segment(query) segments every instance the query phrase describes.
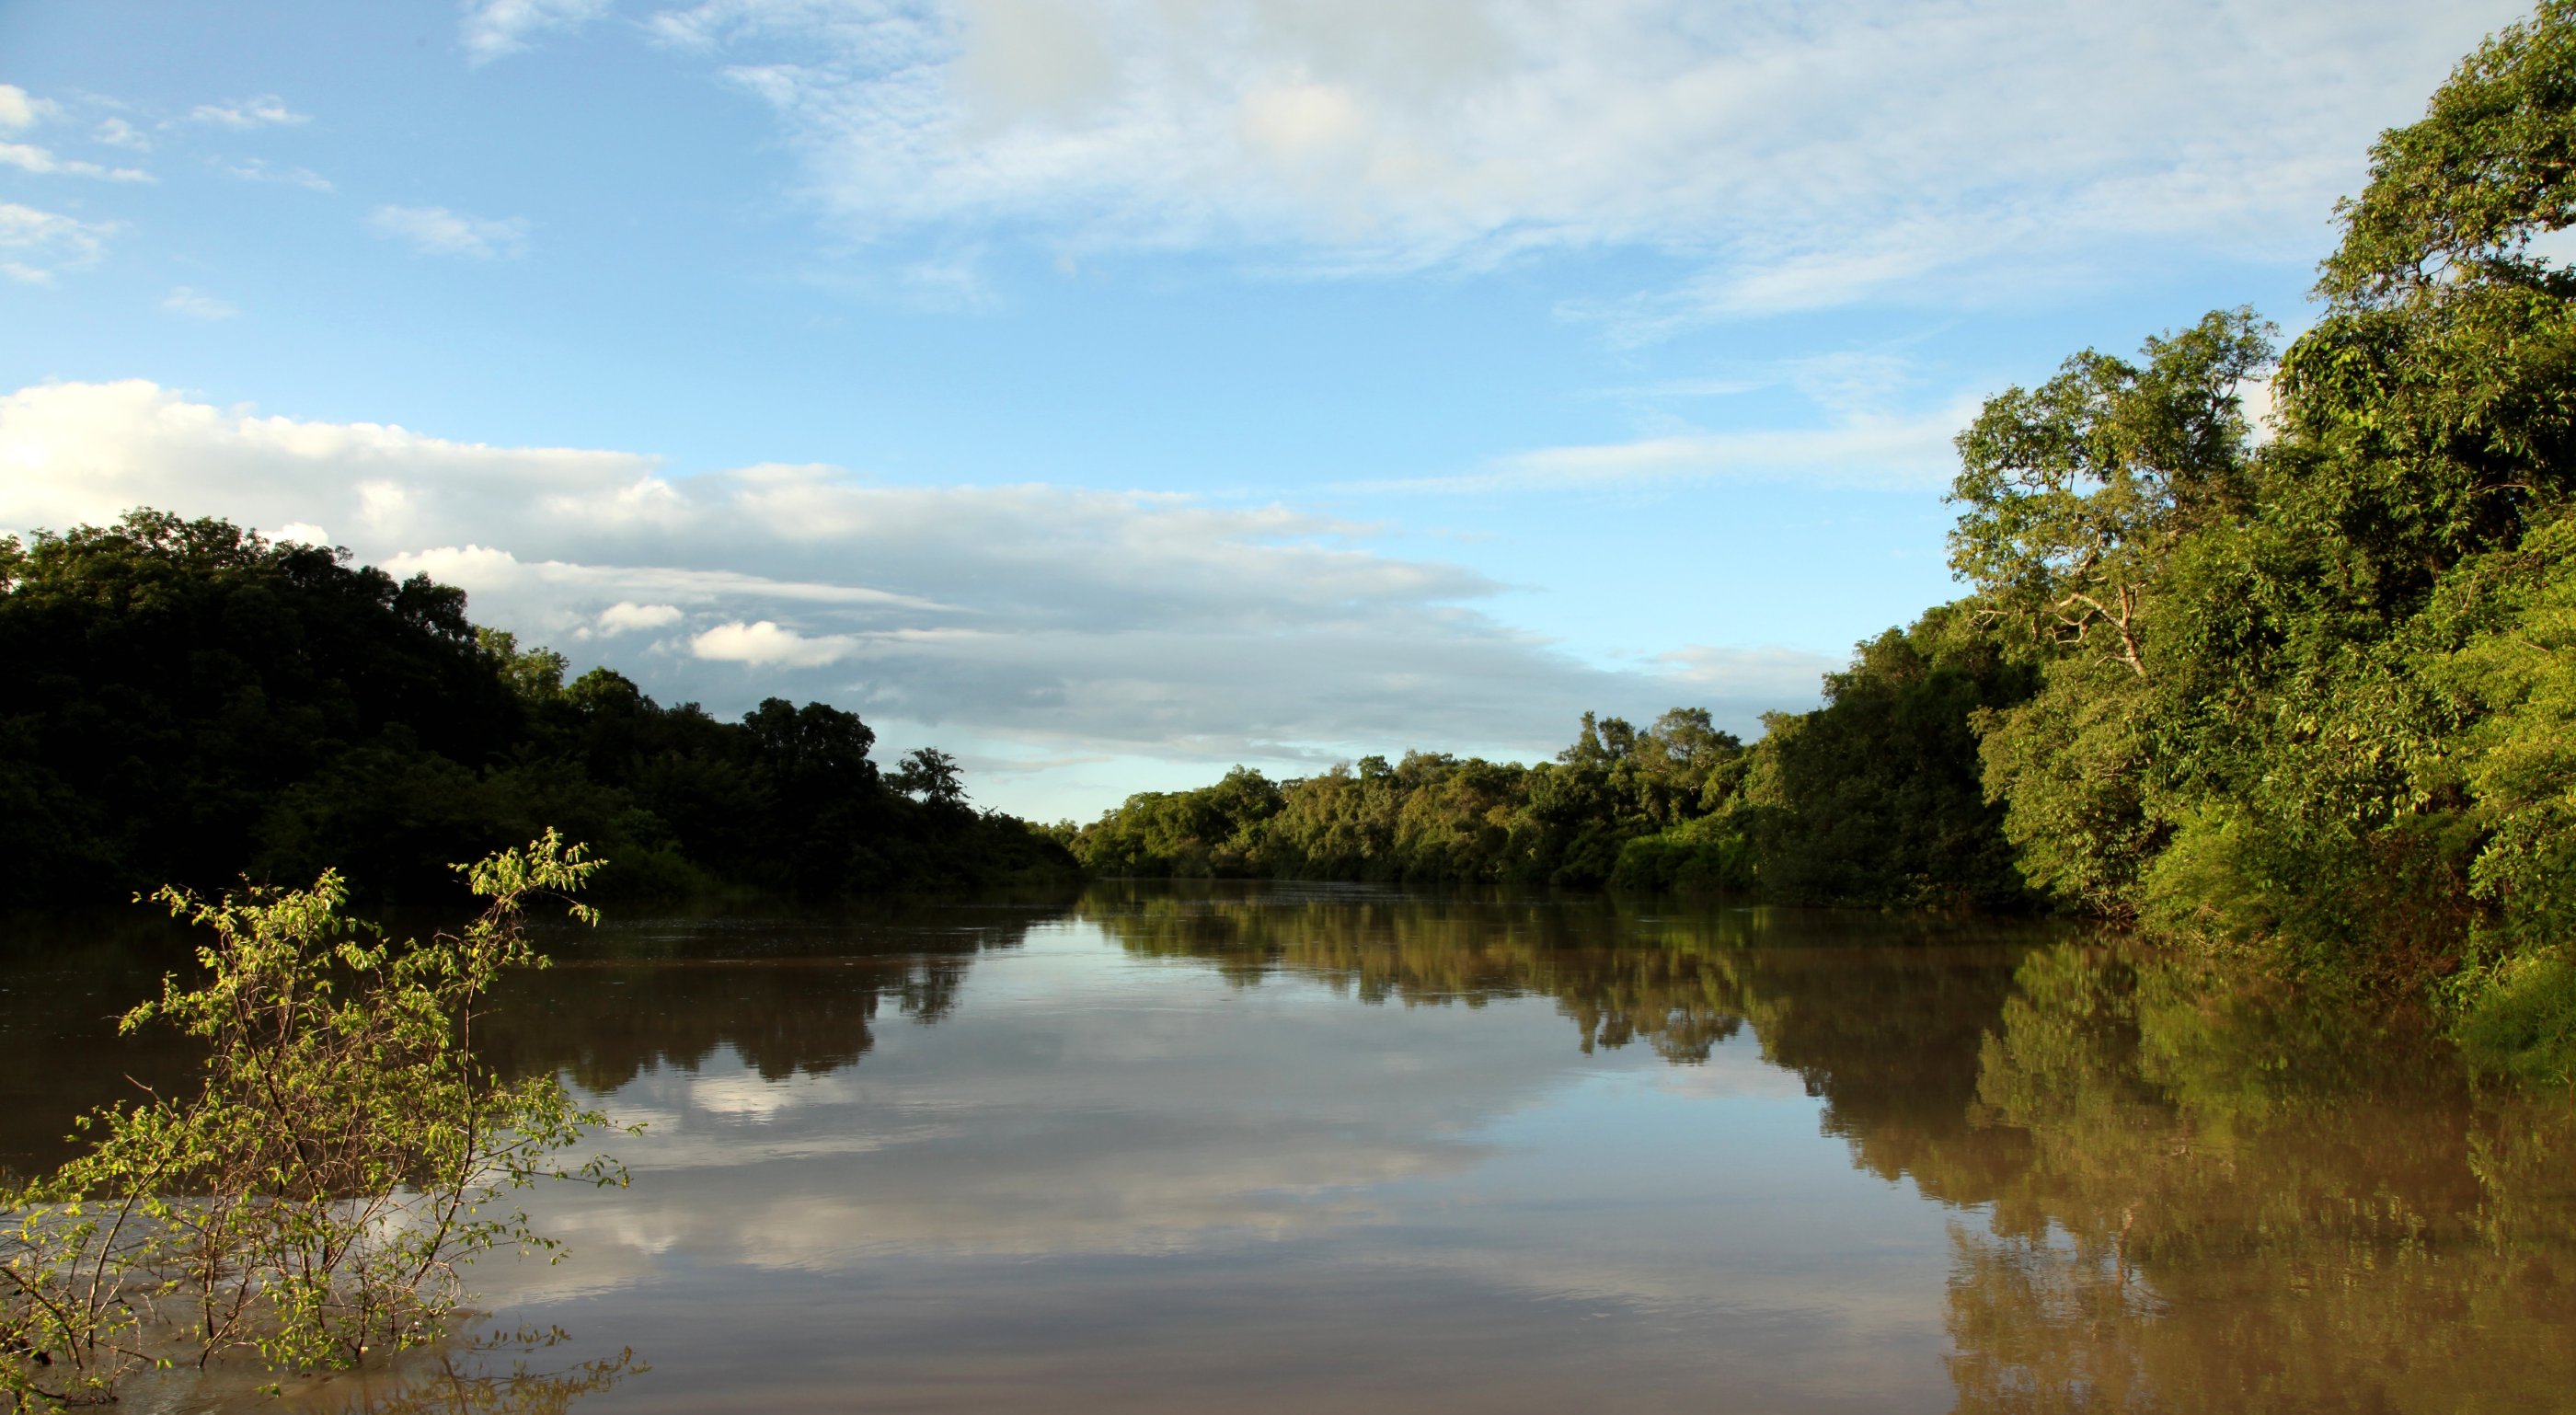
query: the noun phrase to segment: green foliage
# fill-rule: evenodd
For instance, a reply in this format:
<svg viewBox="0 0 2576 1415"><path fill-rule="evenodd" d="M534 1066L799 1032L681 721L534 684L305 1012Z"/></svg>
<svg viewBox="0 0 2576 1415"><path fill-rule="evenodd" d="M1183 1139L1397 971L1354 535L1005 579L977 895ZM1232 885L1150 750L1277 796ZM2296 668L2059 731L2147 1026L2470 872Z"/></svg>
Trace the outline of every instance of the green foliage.
<svg viewBox="0 0 2576 1415"><path fill-rule="evenodd" d="M1984 798L1973 723L2020 702L2030 692L2030 668L1973 633L1954 607L1931 610L1914 626L1859 645L1850 668L1825 677L1826 705L1798 719L1773 718L1770 731L1753 750L1757 786L1747 791L1745 809L1758 851L1757 878L1763 895L1784 902L2013 910L2031 902L2000 828L2002 814Z"/></svg>
<svg viewBox="0 0 2576 1415"><path fill-rule="evenodd" d="M2453 989L2460 1015L2457 1032L2470 1059L2489 1069L2565 1088L2576 1088L2576 964L2559 948L2507 956L2460 979Z"/></svg>
<svg viewBox="0 0 2576 1415"><path fill-rule="evenodd" d="M1622 845L1609 883L1622 891L1700 895L1749 894L1757 889L1755 844L1739 822L1711 816L1690 820L1652 835L1629 839Z"/></svg>
<svg viewBox="0 0 2576 1415"><path fill-rule="evenodd" d="M226 523L137 510L113 528L84 527L13 550L0 586L0 657L12 665L12 686L0 718L0 848L0 899L22 903L118 899L163 880L209 884L240 872L279 794L355 747L385 743L475 769L492 762L515 708L476 647L461 593L416 576L399 584L376 569L350 569L340 553L294 544L271 545ZM484 853L497 839L437 857Z"/></svg>
<svg viewBox="0 0 2576 1415"><path fill-rule="evenodd" d="M1972 715L2023 697L2030 674L1937 609L1916 626L1859 646L1853 667L1826 680L1827 704L1812 714L1773 716L1768 735L1751 749L1713 726L1706 709L1674 708L1643 730L1621 719L1584 716L1576 741L1553 761L1528 766L1414 751L1392 767L1380 757L1280 784L1239 766L1217 785L1192 792L1140 794L1079 832L1072 848L1092 872L1118 876L1214 876L1535 885L1750 894L1787 902L2015 909L2030 903L1979 783Z"/></svg>
<svg viewBox="0 0 2576 1415"><path fill-rule="evenodd" d="M2455 276L2458 267L2532 270L2529 242L2536 231L2562 229L2576 220L2576 81L2576 7L2563 0L2540 0L2532 20L2506 28L2467 58L2433 97L2425 121L2383 134L2372 150L2372 179L2362 198L2341 208L2347 233L2343 246L2325 265L2323 289L2338 298L2377 302L2401 299Z"/></svg>
<svg viewBox="0 0 2576 1415"><path fill-rule="evenodd" d="M2031 883L2094 913L2131 910L2138 875L2170 832L2156 811L2157 776L2167 769L2150 722L2161 702L2192 699L2199 687L2188 650L2161 636L2160 596L2193 533L2228 526L2244 514L2254 495L2249 472L2251 440L2237 388L2269 363L2268 326L2241 310L2213 313L2189 331L2145 342L2143 366L2086 350L2036 394L2014 389L1992 400L1959 442L1963 467L1950 499L1964 508L1951 539L1953 569L1977 588L1973 612L2006 650L2044 664L2035 695L1979 720L1985 784L2008 807L2002 827Z"/></svg>
<svg viewBox="0 0 2576 1415"><path fill-rule="evenodd" d="M238 877L305 880L332 864L391 901L453 900L456 878L444 866L555 826L591 842L615 863L599 881L606 895L682 895L733 887L821 897L1073 875L1070 857L1025 822L968 808L954 760L925 747L889 782L868 757L875 735L853 714L771 698L736 722L720 722L692 704L664 707L606 669L565 683L565 658L468 621L461 591L348 565L346 552L267 542L226 523L137 510L116 525L8 542L0 556L0 650L18 671L18 690L0 709L0 905L105 901L166 880L206 890Z"/></svg>
<svg viewBox="0 0 2576 1415"><path fill-rule="evenodd" d="M1392 766L1377 756L1312 777L1277 784L1242 766L1211 787L1189 792L1138 794L1077 834L1075 853L1094 873L1124 876L1243 877L1596 886L1611 880L1631 844L1661 831L1685 830L1731 798L1744 750L1732 735L1716 730L1703 709L1673 709L1648 728L1586 714L1577 741L1553 762L1528 766L1414 751ZM1672 848L1696 851L1699 837L1676 835ZM1718 879L1695 870L1693 880L1716 885Z"/></svg>
<svg viewBox="0 0 2576 1415"><path fill-rule="evenodd" d="M461 1294L457 1264L498 1247L552 1251L521 1213L498 1208L508 1194L543 1177L622 1185L625 1171L604 1157L566 1167L556 1157L606 1118L578 1107L552 1073L505 1081L475 1050L484 999L502 970L545 967L520 927L527 902L580 889L599 865L551 833L458 870L488 908L459 932L401 945L345 915L346 886L331 871L300 892L258 888L211 903L174 888L157 896L175 915L210 931L195 987L167 978L160 997L131 1009L121 1030L168 1025L206 1045L202 1077L194 1091L103 1110L80 1122L96 1143L54 1174L0 1200L13 1222L0 1263L0 1388L20 1402L106 1399L120 1376L172 1344L198 1364L237 1350L284 1371L340 1366L438 1339Z"/></svg>
<svg viewBox="0 0 2576 1415"><path fill-rule="evenodd" d="M2501 961L2554 949L2576 926L2576 686L2564 656L2576 636L2576 529L2576 276L2533 251L2533 241L2576 220L2566 154L2576 150L2576 5L2549 3L2465 60L2417 123L2382 136L2364 195L2343 207L2344 242L2321 272L2326 315L2281 356L2273 438L2258 447L2236 406L2236 387L2264 366L2264 329L2244 311L2214 313L2188 332L2149 342L2140 365L2081 354L2038 393L2006 392L1963 438L1953 565L1976 585L1975 613L2043 664L2035 696L1980 720L1985 776L2026 879L2062 902L2220 950L2247 952L2304 976L2403 991L2466 968L2451 997L2524 1016L2549 989Z"/></svg>
<svg viewBox="0 0 2576 1415"><path fill-rule="evenodd" d="M2512 552L2493 555L2456 577L2455 595L2436 610L2464 624L2457 648L2427 664L2427 676L2462 706L2466 727L2417 773L2425 795L2467 796L2472 820L2485 836L2470 873L2475 894L2493 908L2488 942L2515 947L2576 938L2576 658L2576 519L2563 516L2535 530Z"/></svg>
<svg viewBox="0 0 2576 1415"><path fill-rule="evenodd" d="M1965 507L1950 538L1952 568L1979 591L1979 611L2047 643L2120 664L2139 676L2148 676L2141 600L2177 539L2192 529L2239 514L2251 496L2246 464L2249 433L2237 389L2271 363L2270 327L2247 310L2213 313L2189 330L2145 341L2143 366L2088 350L2069 359L2058 376L2034 392L2013 388L1987 401L1981 415L1957 440L1962 466L1949 500Z"/></svg>

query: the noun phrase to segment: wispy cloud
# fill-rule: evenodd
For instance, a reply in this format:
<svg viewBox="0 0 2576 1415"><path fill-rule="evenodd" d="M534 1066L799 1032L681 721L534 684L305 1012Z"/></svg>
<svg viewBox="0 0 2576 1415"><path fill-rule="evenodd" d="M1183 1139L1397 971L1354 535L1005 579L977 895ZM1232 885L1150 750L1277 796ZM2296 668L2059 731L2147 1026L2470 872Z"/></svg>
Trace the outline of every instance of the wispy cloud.
<svg viewBox="0 0 2576 1415"><path fill-rule="evenodd" d="M465 0L459 35L471 63L480 64L528 49L535 35L551 31L573 31L610 11L610 0Z"/></svg>
<svg viewBox="0 0 2576 1415"><path fill-rule="evenodd" d="M298 125L309 121L309 115L292 111L278 95L271 94L225 102L196 105L187 115L188 121L239 130L248 130L262 127Z"/></svg>
<svg viewBox="0 0 2576 1415"><path fill-rule="evenodd" d="M408 207L383 204L369 214L368 225L379 236L404 241L423 254L459 256L480 259L515 257L525 254L528 223L522 218L489 219L462 214L443 207Z"/></svg>
<svg viewBox="0 0 2576 1415"><path fill-rule="evenodd" d="M181 285L173 289L161 302L163 309L200 320L217 321L235 317L240 311L231 303Z"/></svg>
<svg viewBox="0 0 2576 1415"><path fill-rule="evenodd" d="M59 158L50 150L33 144L0 142L0 165L13 166L36 174L66 174L129 182L149 182L155 180L150 173L134 168L110 168L83 160Z"/></svg>
<svg viewBox="0 0 2576 1415"><path fill-rule="evenodd" d="M1637 340L1689 325L1883 298L1937 302L1990 295L2039 262L2096 270L2139 234L2237 256L2312 259L2317 214L2359 177L2365 145L2381 126L2410 117L2458 52L2524 8L2519 0L2396 9L2360 26L2333 0L2299 0L2258 8L2186 7L2141 26L2128 11L2027 0L1968 0L1931 7L1882 0L1818 11L1748 0L1621 0L1536 7L1499 0L1429 0L1319 12L1312 0L1245 0L1221 7L1087 0L898 0L852 7L805 0L712 0L659 13L648 28L673 47L705 55L771 108L804 157L814 197L862 236L923 236L936 248L1006 229L1058 250L1215 248L1305 274L1487 266L1547 248L1653 247L1700 268L1676 288L1590 310Z"/></svg>
<svg viewBox="0 0 2576 1415"><path fill-rule="evenodd" d="M309 190L327 193L336 190L332 181L306 167L275 167L262 158L216 160L216 166L225 173L241 180L297 186Z"/></svg>
<svg viewBox="0 0 2576 1415"><path fill-rule="evenodd" d="M50 284L57 273L94 266L104 249L106 238L116 229L112 223L92 223L16 203L0 202L0 273L25 283Z"/></svg>
<svg viewBox="0 0 2576 1415"><path fill-rule="evenodd" d="M149 152L152 146L149 137L130 122L122 118L111 117L101 121L94 131L95 140L104 144L140 152Z"/></svg>
<svg viewBox="0 0 2576 1415"><path fill-rule="evenodd" d="M1682 432L1611 442L1538 448L1507 455L1480 469L1452 475L1346 484L1340 491L1431 494L1576 491L1704 480L1770 481L1802 485L1917 490L1945 487L1956 470L1952 440L1975 414L1974 403L1962 402L1929 414L1906 416L1854 414L1824 427Z"/></svg>

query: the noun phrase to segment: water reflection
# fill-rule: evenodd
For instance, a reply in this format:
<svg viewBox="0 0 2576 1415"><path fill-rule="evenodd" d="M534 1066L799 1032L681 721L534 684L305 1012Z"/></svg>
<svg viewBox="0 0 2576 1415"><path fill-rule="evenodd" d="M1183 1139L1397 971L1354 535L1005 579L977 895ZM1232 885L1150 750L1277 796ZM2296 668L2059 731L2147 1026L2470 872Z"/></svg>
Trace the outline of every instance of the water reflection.
<svg viewBox="0 0 2576 1415"><path fill-rule="evenodd" d="M2576 1390L2576 1116L2565 1097L2479 1090L2418 1020L2319 1005L2170 961L2067 946L2032 956L1981 1055L1975 1122L2028 1137L2028 1162L1962 1191L1988 1195L1990 1222L1960 1226L1948 1309L1961 1410L2562 1410Z"/></svg>
<svg viewBox="0 0 2576 1415"><path fill-rule="evenodd" d="M1822 1130L1852 1140L1854 1160L1882 1178L1910 1177L1932 1197L1975 1204L2028 1160L2022 1131L1971 1123L1980 1080L1982 1040L1997 1023L2024 953L2068 932L2047 927L1770 908L1682 908L1609 898L1407 898L1331 889L1183 895L1148 885L1093 890L1082 914L1133 954L1200 959L1242 987L1282 973L1319 980L1364 1002L1471 1006L1502 997L1548 997L1575 1027L1581 1052L1643 1040L1675 1063L1698 1063L1750 1021L1764 1060L1797 1075L1810 1095L1825 1101Z"/></svg>
<svg viewBox="0 0 2576 1415"><path fill-rule="evenodd" d="M1049 908L947 905L812 919L660 919L610 925L597 933L558 932L547 938L555 966L515 977L493 1001L487 1053L507 1071L560 1070L591 1091L610 1092L657 1065L696 1069L722 1049L729 1049L765 1080L829 1073L854 1065L873 1048L880 1008L926 1025L949 1015L977 955L1019 946L1029 929L1061 913Z"/></svg>
<svg viewBox="0 0 2576 1415"><path fill-rule="evenodd" d="M880 1008L925 1023L948 1014L976 955L1016 946L1030 928L1066 912L1062 904L891 905L866 912L804 917L623 919L594 931L540 927L556 967L514 977L497 998L481 1046L505 1071L560 1071L591 1091L608 1092L655 1066L693 1067L728 1049L768 1079L830 1072L854 1064L871 1049ZM163 1028L119 1038L115 1020L157 990L164 974L192 972L194 939L154 908L0 915L0 1176L49 1170L71 1155L71 1118L95 1108L189 1083L196 1053ZM423 916L386 921L396 937L424 934L452 921Z"/></svg>
<svg viewBox="0 0 2576 1415"><path fill-rule="evenodd" d="M1804 974L1806 987L1836 994L1827 1004L1794 1011L1776 1003L1762 1030L1769 1059L1804 1073L1809 1031L1866 1016L1857 1048L1828 1064L1847 1065L1874 1043L1917 1052L1914 1024L1928 1020L1972 1059L1978 1018L1999 1002L2005 977L1996 970L2040 935L2030 925L1982 926L1922 918L1861 916L1817 910L1661 906L1608 897L1404 897L1366 890L1315 886L1181 892L1151 885L1099 886L1086 895L1081 915L1134 955L1199 959L1236 984L1250 986L1283 972L1314 979L1368 1003L1479 1005L1498 998L1548 996L1576 1026L1582 1052L1646 1040L1661 1057L1680 1063L1705 1061L1712 1045L1733 1037L1761 996L1782 997L1791 987L1759 976L1767 971ZM1908 951L1853 969L1834 952L1857 946ZM1829 1071L1807 1075L1813 1094L1828 1095ZM1973 994L1961 1008L1945 992L1961 986ZM1870 1004L1901 1000L1893 1016Z"/></svg>
<svg viewBox="0 0 2576 1415"><path fill-rule="evenodd" d="M477 1274L496 1309L654 1351L652 1378L577 1389L586 1409L844 1408L859 1387L890 1407L1043 1404L1062 1409L1553 1409L1615 1387L1635 1408L1829 1410L2552 1410L2576 1387L2576 1116L2568 1098L2478 1087L2422 1019L2320 1003L2056 929L1555 898L1417 897L1330 888L1096 888L1073 909L933 909L864 920L646 922L563 943L559 968L515 980L491 1036L511 1067L563 1069L648 1133L615 1146L637 1175L628 1192L539 1195L538 1227L571 1240L574 1262ZM74 1049L27 1094L56 1109L131 1063L12 991L0 991L0 1062ZM119 947L48 955L105 1016L156 974Z"/></svg>
<svg viewBox="0 0 2576 1415"><path fill-rule="evenodd" d="M118 1040L115 1020L136 1003L157 994L162 974L189 960L189 939L164 916L141 909L98 913L0 914L0 1179L51 1169L70 1157L72 1118L96 1106L137 1095L137 1083L167 1089L193 1075L191 1054L162 1037Z"/></svg>
<svg viewBox="0 0 2576 1415"><path fill-rule="evenodd" d="M183 1370L130 1382L117 1405L143 1411L185 1411L192 1415L247 1415L284 1409L320 1415L558 1415L651 1369L631 1348L586 1360L564 1354L574 1338L558 1327L474 1332L398 1358L391 1364L348 1371L282 1376L239 1364L219 1363L204 1374Z"/></svg>

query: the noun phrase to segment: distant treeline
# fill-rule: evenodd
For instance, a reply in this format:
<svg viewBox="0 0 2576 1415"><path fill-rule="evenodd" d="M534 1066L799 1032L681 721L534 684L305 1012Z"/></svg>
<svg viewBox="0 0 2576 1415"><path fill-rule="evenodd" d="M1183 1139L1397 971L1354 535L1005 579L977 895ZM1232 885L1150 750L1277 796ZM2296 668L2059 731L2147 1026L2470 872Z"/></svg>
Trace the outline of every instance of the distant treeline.
<svg viewBox="0 0 2576 1415"><path fill-rule="evenodd" d="M348 563L347 552L265 540L230 524L137 510L115 526L0 540L0 656L10 687L0 706L0 904L120 901L165 882L217 889L248 877L303 884L331 865L380 899L445 899L458 887L445 862L475 858L553 825L611 861L599 883L610 896L751 890L813 897L1075 877L1077 867L1057 842L1019 820L969 807L949 757L925 748L885 774L869 756L874 734L852 713L771 698L738 721L721 721L692 704L661 705L606 668L564 683L565 660L469 622L463 591Z"/></svg>
<svg viewBox="0 0 2576 1415"><path fill-rule="evenodd" d="M1420 755L1278 786L1243 771L1206 791L1139 797L1079 834L1077 850L1096 869L1737 887L1782 900L2007 902L2026 897L2279 963L2300 974L2410 991L2432 981L2500 1044L2576 1046L2576 270L2537 239L2576 226L2576 0L2549 0L2461 63L2419 122L2381 135L2365 193L2338 209L2343 240L2319 273L2320 318L2283 352L2250 310L2218 311L2123 358L2085 350L2037 389L2009 388L1960 437L1950 562L1972 593L1864 647L1815 713L1772 719L1768 736L1745 750L1685 712L1643 732L1601 723L1552 765L1520 767ZM2258 427L2241 399L2267 383L2273 409Z"/></svg>
<svg viewBox="0 0 2576 1415"><path fill-rule="evenodd" d="M1648 727L1585 715L1577 741L1550 762L1527 765L1413 751L1394 765L1377 756L1309 778L1276 783L1245 767L1198 791L1138 794L1073 837L1073 849L1091 871L1111 875L1241 876L1424 883L1485 883L1754 894L1781 902L2022 909L2040 902L2017 873L1998 807L1983 792L1972 716L2028 698L2037 675L1976 636L1945 633L1953 616L1942 612L1863 646L1849 670L1826 677L1826 706L1809 714L1769 714L1766 734L1749 748L1698 708L1674 708Z"/></svg>

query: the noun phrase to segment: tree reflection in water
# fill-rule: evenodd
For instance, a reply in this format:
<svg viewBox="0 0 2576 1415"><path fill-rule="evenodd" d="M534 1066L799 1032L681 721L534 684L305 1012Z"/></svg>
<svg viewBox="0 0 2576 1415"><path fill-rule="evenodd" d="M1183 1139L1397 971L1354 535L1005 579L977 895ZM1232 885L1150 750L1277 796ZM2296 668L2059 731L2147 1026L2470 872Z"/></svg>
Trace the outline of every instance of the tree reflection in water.
<svg viewBox="0 0 2576 1415"><path fill-rule="evenodd" d="M597 942L569 935L546 971L520 975L498 1002L485 1042L486 1054L507 1071L560 1068L586 1089L607 1093L657 1065L696 1069L720 1048L729 1047L766 1080L822 1074L856 1065L873 1047L881 1007L925 1025L950 1015L975 957L988 950L1018 948L1030 928L1060 914L1056 909L924 905L861 916L811 920L657 920L606 930Z"/></svg>
<svg viewBox="0 0 2576 1415"><path fill-rule="evenodd" d="M2065 946L2032 955L1981 1054L1975 1125L2027 1135L2030 1159L1989 1189L1987 1231L1958 1226L1949 1318L1961 1410L2562 1410L2576 1387L2576 1154L2576 1115L2567 1098L2480 1087L2418 1019L2298 997L2175 961Z"/></svg>
<svg viewBox="0 0 2576 1415"><path fill-rule="evenodd" d="M291 1384L281 1390L297 1409L340 1415L560 1415L580 1399L607 1391L629 1377L651 1370L631 1349L621 1349L617 1355L541 1370L528 1354L562 1344L569 1338L561 1328L539 1331L497 1332L451 1344L408 1360L391 1371L352 1372ZM492 1358L503 1352L520 1353L504 1368L496 1368Z"/></svg>
<svg viewBox="0 0 2576 1415"><path fill-rule="evenodd" d="M930 1024L952 1011L975 959L1049 923L1101 935L1131 961L1209 969L1242 988L1302 979L1371 1005L1475 1008L1508 999L1545 999L1585 1053L1640 1044L1682 1066L1732 1042L1799 1076L1858 1167L1951 1207L1950 1372L1960 1411L2521 1410L2563 1409L2576 1385L2576 1101L2478 1082L2423 1018L2306 996L2120 945L2044 928L1567 898L1423 898L1340 888L1106 885L1066 908L931 909L854 921L639 924L561 948L556 969L521 978L483 1043L510 1068L559 1068L603 1092L658 1066L696 1067L727 1046L765 1078L820 1074L859 1064L887 1011ZM629 1359L545 1377L414 1373L434 1384L370 1394L364 1409L551 1410L633 1368ZM53 955L41 980L91 996L134 991L153 975L109 949ZM23 994L0 998L0 1050L64 1046L60 1019L10 1013ZM112 1049L47 1074L48 1105L136 1063ZM68 1110L39 1117L44 1136L62 1134Z"/></svg>
<svg viewBox="0 0 2576 1415"><path fill-rule="evenodd" d="M1133 954L1201 960L1246 987L1279 973L1315 979L1369 1003L1475 1006L1504 997L1551 997L1587 1051L1643 1039L1672 1062L1693 1063L1749 1023L1768 1062L1799 1073L1859 1166L1959 1209L1947 1318L1960 1411L2563 1410L2576 1388L2576 1102L2477 1081L2423 1016L2355 1000L2322 998L2118 944L1920 922L1911 942L1848 916L1751 909L1660 913L1611 901L1175 898L1144 891L1104 901L1096 890L1084 913Z"/></svg>

